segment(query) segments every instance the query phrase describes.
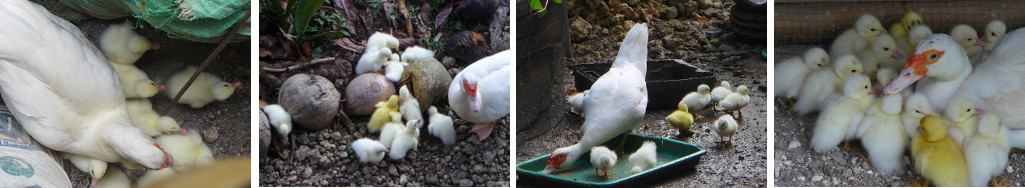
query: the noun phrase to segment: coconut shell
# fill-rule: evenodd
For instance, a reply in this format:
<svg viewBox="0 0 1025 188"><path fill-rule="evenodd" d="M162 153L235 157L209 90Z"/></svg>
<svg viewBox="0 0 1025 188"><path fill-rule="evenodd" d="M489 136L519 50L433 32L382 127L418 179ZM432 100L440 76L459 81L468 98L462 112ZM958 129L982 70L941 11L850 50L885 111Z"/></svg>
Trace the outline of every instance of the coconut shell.
<svg viewBox="0 0 1025 188"><path fill-rule="evenodd" d="M260 159L265 158L271 142L272 136L271 130L268 118L265 113L261 109L260 113L259 128L260 152Z"/></svg>
<svg viewBox="0 0 1025 188"><path fill-rule="evenodd" d="M488 46L488 41L481 34L471 31L463 31L454 35L447 40L445 44L445 53L449 56L456 58L461 65L467 66L488 55L486 53Z"/></svg>
<svg viewBox="0 0 1025 188"><path fill-rule="evenodd" d="M394 85L391 81L388 81L384 75L377 73L367 73L356 77L346 88L345 113L351 115L371 115L376 108L375 105L379 102L387 100L389 96L396 94L396 89Z"/></svg>
<svg viewBox="0 0 1025 188"><path fill-rule="evenodd" d="M278 100L279 104L287 111L291 114L292 122L299 128L306 130L313 131L320 130L328 126L335 116L339 108L341 95L334 87L332 82L321 76L304 74L297 74L288 78L282 85Z"/></svg>

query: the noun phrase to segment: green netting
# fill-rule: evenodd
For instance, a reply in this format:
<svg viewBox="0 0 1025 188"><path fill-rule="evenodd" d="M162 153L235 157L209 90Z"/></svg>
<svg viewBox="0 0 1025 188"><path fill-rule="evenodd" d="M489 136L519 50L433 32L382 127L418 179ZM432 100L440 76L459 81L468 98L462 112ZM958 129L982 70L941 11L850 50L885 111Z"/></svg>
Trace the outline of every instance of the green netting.
<svg viewBox="0 0 1025 188"><path fill-rule="evenodd" d="M250 0L31 0L44 6L60 17L73 21L82 20L81 14L102 19L113 19L130 16L146 21L156 28L167 32L170 37L202 42L215 43L220 42L227 33L231 31L232 27L243 18L250 8ZM231 42L245 41L249 40L251 19L246 19L243 27L238 32ZM60 1L64 7L56 5L53 1ZM69 10L69 7L75 11Z"/></svg>

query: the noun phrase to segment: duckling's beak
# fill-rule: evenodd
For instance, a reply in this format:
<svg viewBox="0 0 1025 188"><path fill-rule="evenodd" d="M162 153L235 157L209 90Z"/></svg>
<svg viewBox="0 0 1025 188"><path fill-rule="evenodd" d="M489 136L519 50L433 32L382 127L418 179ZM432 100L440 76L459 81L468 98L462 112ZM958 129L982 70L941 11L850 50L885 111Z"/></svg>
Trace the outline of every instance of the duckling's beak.
<svg viewBox="0 0 1025 188"><path fill-rule="evenodd" d="M893 55L892 53L892 57L896 58L897 59L905 59L905 55L899 51L898 50L894 50Z"/></svg>
<svg viewBox="0 0 1025 188"><path fill-rule="evenodd" d="M972 114L974 115L978 115L984 113L985 113L984 109L979 108L975 108L975 113Z"/></svg>
<svg viewBox="0 0 1025 188"><path fill-rule="evenodd" d="M975 41L974 45L979 46L985 46L987 43L987 41L980 39L976 39L976 43Z"/></svg>

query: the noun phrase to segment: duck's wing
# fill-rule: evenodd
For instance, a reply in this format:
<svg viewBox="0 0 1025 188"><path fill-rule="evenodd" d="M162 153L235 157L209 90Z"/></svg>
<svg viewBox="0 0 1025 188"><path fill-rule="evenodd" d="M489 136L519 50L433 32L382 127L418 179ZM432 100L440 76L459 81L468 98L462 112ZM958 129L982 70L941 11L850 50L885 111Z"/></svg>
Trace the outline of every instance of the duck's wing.
<svg viewBox="0 0 1025 188"><path fill-rule="evenodd" d="M482 112L487 112L486 116L489 118L500 118L510 114L510 79L511 75L510 71L512 67L507 65L484 76L481 82L486 85L481 86L483 100Z"/></svg>
<svg viewBox="0 0 1025 188"><path fill-rule="evenodd" d="M1000 115L1002 125L1014 129L1025 129L1025 97L1020 97L1025 94L1025 57L1025 35L1025 30L1019 29L1002 37L1001 41L988 58L974 68L971 74L961 86L959 92L973 101L981 108Z"/></svg>
<svg viewBox="0 0 1025 188"><path fill-rule="evenodd" d="M643 117L648 102L645 82L642 73L632 67L613 68L595 82L583 100L584 111L587 115L582 127L583 136L579 142L587 147L602 143L633 128Z"/></svg>

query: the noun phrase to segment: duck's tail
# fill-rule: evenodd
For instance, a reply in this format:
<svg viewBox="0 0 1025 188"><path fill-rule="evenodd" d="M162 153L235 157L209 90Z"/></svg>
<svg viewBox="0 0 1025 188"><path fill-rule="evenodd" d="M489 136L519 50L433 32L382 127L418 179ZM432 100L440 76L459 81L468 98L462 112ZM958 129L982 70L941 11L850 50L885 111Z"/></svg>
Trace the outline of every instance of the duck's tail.
<svg viewBox="0 0 1025 188"><path fill-rule="evenodd" d="M620 50L614 63L613 62L613 67L621 67L629 64L634 66L643 73L646 72L648 33L648 28L646 24L635 24L626 36L620 47Z"/></svg>

